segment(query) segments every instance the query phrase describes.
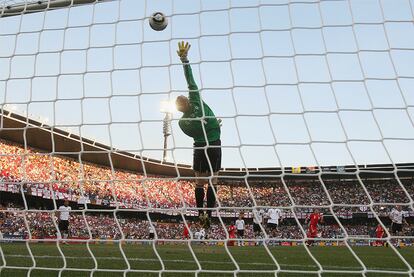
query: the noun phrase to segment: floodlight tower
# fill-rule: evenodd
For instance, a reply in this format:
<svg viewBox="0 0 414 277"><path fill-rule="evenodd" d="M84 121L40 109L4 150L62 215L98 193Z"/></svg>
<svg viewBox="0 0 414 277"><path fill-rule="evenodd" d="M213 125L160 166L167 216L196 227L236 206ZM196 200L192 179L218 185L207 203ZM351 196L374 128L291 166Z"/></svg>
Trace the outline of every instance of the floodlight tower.
<svg viewBox="0 0 414 277"><path fill-rule="evenodd" d="M171 135L172 131L171 123L172 117L172 113L174 108L172 103L171 102L167 100L163 100L162 102L161 100L161 107L160 111L165 114L163 121L163 134L164 138L163 157L163 162L167 162L167 157L168 137Z"/></svg>

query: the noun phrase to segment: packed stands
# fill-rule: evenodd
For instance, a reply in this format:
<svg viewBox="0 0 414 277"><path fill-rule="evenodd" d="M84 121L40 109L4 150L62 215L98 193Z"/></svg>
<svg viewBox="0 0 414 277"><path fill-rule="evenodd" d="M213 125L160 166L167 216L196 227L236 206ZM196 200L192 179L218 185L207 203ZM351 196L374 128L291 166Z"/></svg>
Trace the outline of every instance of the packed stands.
<svg viewBox="0 0 414 277"><path fill-rule="evenodd" d="M120 170L115 170L63 156L44 153L35 149L0 140L0 178L0 192L11 193L45 199L68 200L77 205L93 204L107 207L134 210L163 209L173 215L178 215L176 208L187 207L195 207L193 183L187 180L180 180L158 176L148 176ZM322 183L315 178L308 181L276 178L270 182L257 184L252 182L229 185L221 182L218 191L218 199L221 207L227 207L220 210L221 217L234 218L240 210L232 210L231 207L246 207L245 215L247 219L252 219L251 206L276 206L283 207L284 217L291 219L296 218L303 220L312 209L308 207L294 207L294 205L305 206L326 206L320 211L329 216L333 214L342 221L353 218L354 214L365 213L365 218L374 218L374 213L385 218L395 203L408 203L414 196L413 179L402 179L402 185L394 179L366 179L361 183L358 179L334 180L326 180ZM71 233L73 237L101 239L120 239L123 232L125 239L142 239L148 237L149 221L130 218L120 218L116 221L113 214L73 212L72 216ZM13 212L7 212L5 223L2 227L2 232L11 235L28 236L26 222L33 237L48 237L56 235L56 228L51 211L38 212L32 211L22 212L20 208ZM157 233L159 238L180 238L184 224L166 222L157 222ZM287 238L302 238L301 230L294 224L289 224L278 230L277 236ZM367 225L355 226L343 221L344 226L349 226L348 235L369 233ZM211 229L210 238L225 238L225 233L223 227L214 223ZM344 235L337 226L323 231L328 237ZM413 217L414 213L408 206L404 207L407 217ZM253 237L250 224L247 230L247 237ZM185 215L196 215L191 213L185 210ZM9 203L9 208L13 209L13 203ZM358 205L356 207L340 205ZM370 208L371 200L374 205Z"/></svg>
<svg viewBox="0 0 414 277"><path fill-rule="evenodd" d="M70 218L70 239L118 240L122 238L122 233L125 240L148 240L151 226L150 221L128 217L114 217L114 214L110 212L93 212L72 211ZM9 202L4 210L0 211L5 215L0 230L3 237L21 239L27 239L30 229L31 239L53 239L57 237L57 225L56 218L53 211L41 211L25 212L22 207ZM152 220L151 224L155 227L156 238L162 240L183 240L184 222L179 222ZM343 228L347 231L348 236L371 237L375 237L375 229L376 225L372 221L358 222L347 221L342 223ZM277 238L278 240L289 239L302 239L305 237L299 226L290 221L282 224L274 233L269 232L269 238ZM321 238L326 238L330 239L341 238L345 236L343 229L337 224L332 223L320 225ZM218 221L212 224L207 234L209 239L219 240L226 239L226 233L223 227ZM251 222L246 225L245 239L255 239ZM197 223L187 218L192 234L201 228ZM414 225L404 226L404 235L413 236ZM225 222L227 228L235 221L231 219ZM307 228L304 220L300 221L304 231ZM268 233L267 225L263 223L263 227Z"/></svg>

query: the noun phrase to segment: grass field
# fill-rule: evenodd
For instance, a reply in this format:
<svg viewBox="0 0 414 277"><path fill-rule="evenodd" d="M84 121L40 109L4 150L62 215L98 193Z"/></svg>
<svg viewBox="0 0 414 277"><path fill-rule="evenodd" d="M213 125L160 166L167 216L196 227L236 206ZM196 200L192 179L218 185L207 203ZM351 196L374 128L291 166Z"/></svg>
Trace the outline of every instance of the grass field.
<svg viewBox="0 0 414 277"><path fill-rule="evenodd" d="M34 243L29 245L34 257L35 265L24 243L2 243L1 248L3 257L0 262L1 268L0 276L29 276L57 276L66 263L66 269L61 271L61 276L90 276L92 271L94 276L160 276L160 270L163 270L161 276L194 276L198 269L207 270L197 276L234 276L234 272L237 268L224 246L191 245L196 258L191 253L188 244L176 245L121 245L127 259L123 258L119 244L91 244L89 253L86 244L66 245L60 246L66 259L63 259L56 245L51 243ZM368 270L373 270L365 276L409 276L409 269L395 253L391 248L379 248L358 246L353 249ZM346 247L315 247L310 248L311 252L321 265L324 272L321 276L363 276L363 268ZM303 246L271 246L269 250L280 267L277 276L318 276L319 266L311 259ZM275 276L275 272L269 272L279 268L263 246L247 246L245 247L228 247L234 261L238 264L240 271L236 276ZM399 248L399 252L410 265L414 266L414 248ZM124 275L124 271L129 267L131 271ZM161 263L156 253L157 252L163 262ZM214 272L216 271L228 271L228 273ZM93 259L91 253L96 259L96 265ZM33 267L29 273L28 267ZM16 267L26 267L21 269ZM133 270L143 270L138 272ZM383 273L378 271L388 271Z"/></svg>

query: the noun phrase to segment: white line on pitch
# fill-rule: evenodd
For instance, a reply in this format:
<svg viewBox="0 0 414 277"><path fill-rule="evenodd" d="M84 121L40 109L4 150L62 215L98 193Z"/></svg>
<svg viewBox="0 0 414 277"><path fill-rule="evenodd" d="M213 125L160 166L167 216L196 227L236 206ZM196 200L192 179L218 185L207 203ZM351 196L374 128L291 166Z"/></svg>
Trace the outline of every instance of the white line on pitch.
<svg viewBox="0 0 414 277"><path fill-rule="evenodd" d="M341 269L358 270L362 270L362 267L355 267L330 265L325 267L325 269L332 268ZM295 267L305 267L318 269L316 265L305 265L291 264L279 263L280 266ZM158 262L158 259L144 258L128 258L128 261ZM212 264L233 264L233 262L217 261L197 260L201 263ZM124 259L119 257L95 256L95 259L100 260L120 260L124 261ZM170 259L163 259L164 262L171 262L192 263L196 262L193 260ZM34 258L43 259L54 258L58 259L62 259L62 256L44 255L39 256L33 256ZM275 263L268 263L252 262L248 263L243 262L242 264L249 265L261 265L266 266L271 265L275 266ZM390 270L401 271L401 268L375 268L371 267L367 270ZM23 255L11 254L9 255L5 255L5 257L26 258L30 258L30 255ZM66 259L92 259L92 257L77 257L65 256Z"/></svg>

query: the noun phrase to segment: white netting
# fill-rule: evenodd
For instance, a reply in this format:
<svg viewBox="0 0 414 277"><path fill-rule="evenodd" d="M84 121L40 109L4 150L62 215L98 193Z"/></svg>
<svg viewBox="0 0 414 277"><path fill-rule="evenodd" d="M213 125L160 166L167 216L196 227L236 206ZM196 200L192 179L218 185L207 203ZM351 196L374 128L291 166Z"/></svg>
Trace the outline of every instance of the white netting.
<svg viewBox="0 0 414 277"><path fill-rule="evenodd" d="M184 275L267 275L298 276L302 274L368 276L413 275L413 203L414 191L412 158L414 146L413 110L414 46L413 4L411 0L243 1L71 1L0 1L0 90L2 110L0 150L1 246L0 275L48 276L77 274L81 276ZM194 197L195 178L187 165L192 163L193 141L184 135L177 125L178 115L169 107L176 96L188 93L181 63L175 52L181 39L192 43L189 58L202 98L223 121L222 134L223 166L216 191L217 205L212 214L211 226L203 236ZM64 199L70 200L69 238L60 233L56 214ZM156 11L163 12L169 19L167 30L157 32L149 28L148 19ZM392 231L390 214L401 205L404 220L401 232ZM325 218L314 235L306 220L318 208ZM240 213L245 221L243 238L233 237L231 229ZM270 208L280 210L283 221L274 229ZM253 221L258 221L258 230L253 230ZM381 228L385 236L377 238Z"/></svg>

